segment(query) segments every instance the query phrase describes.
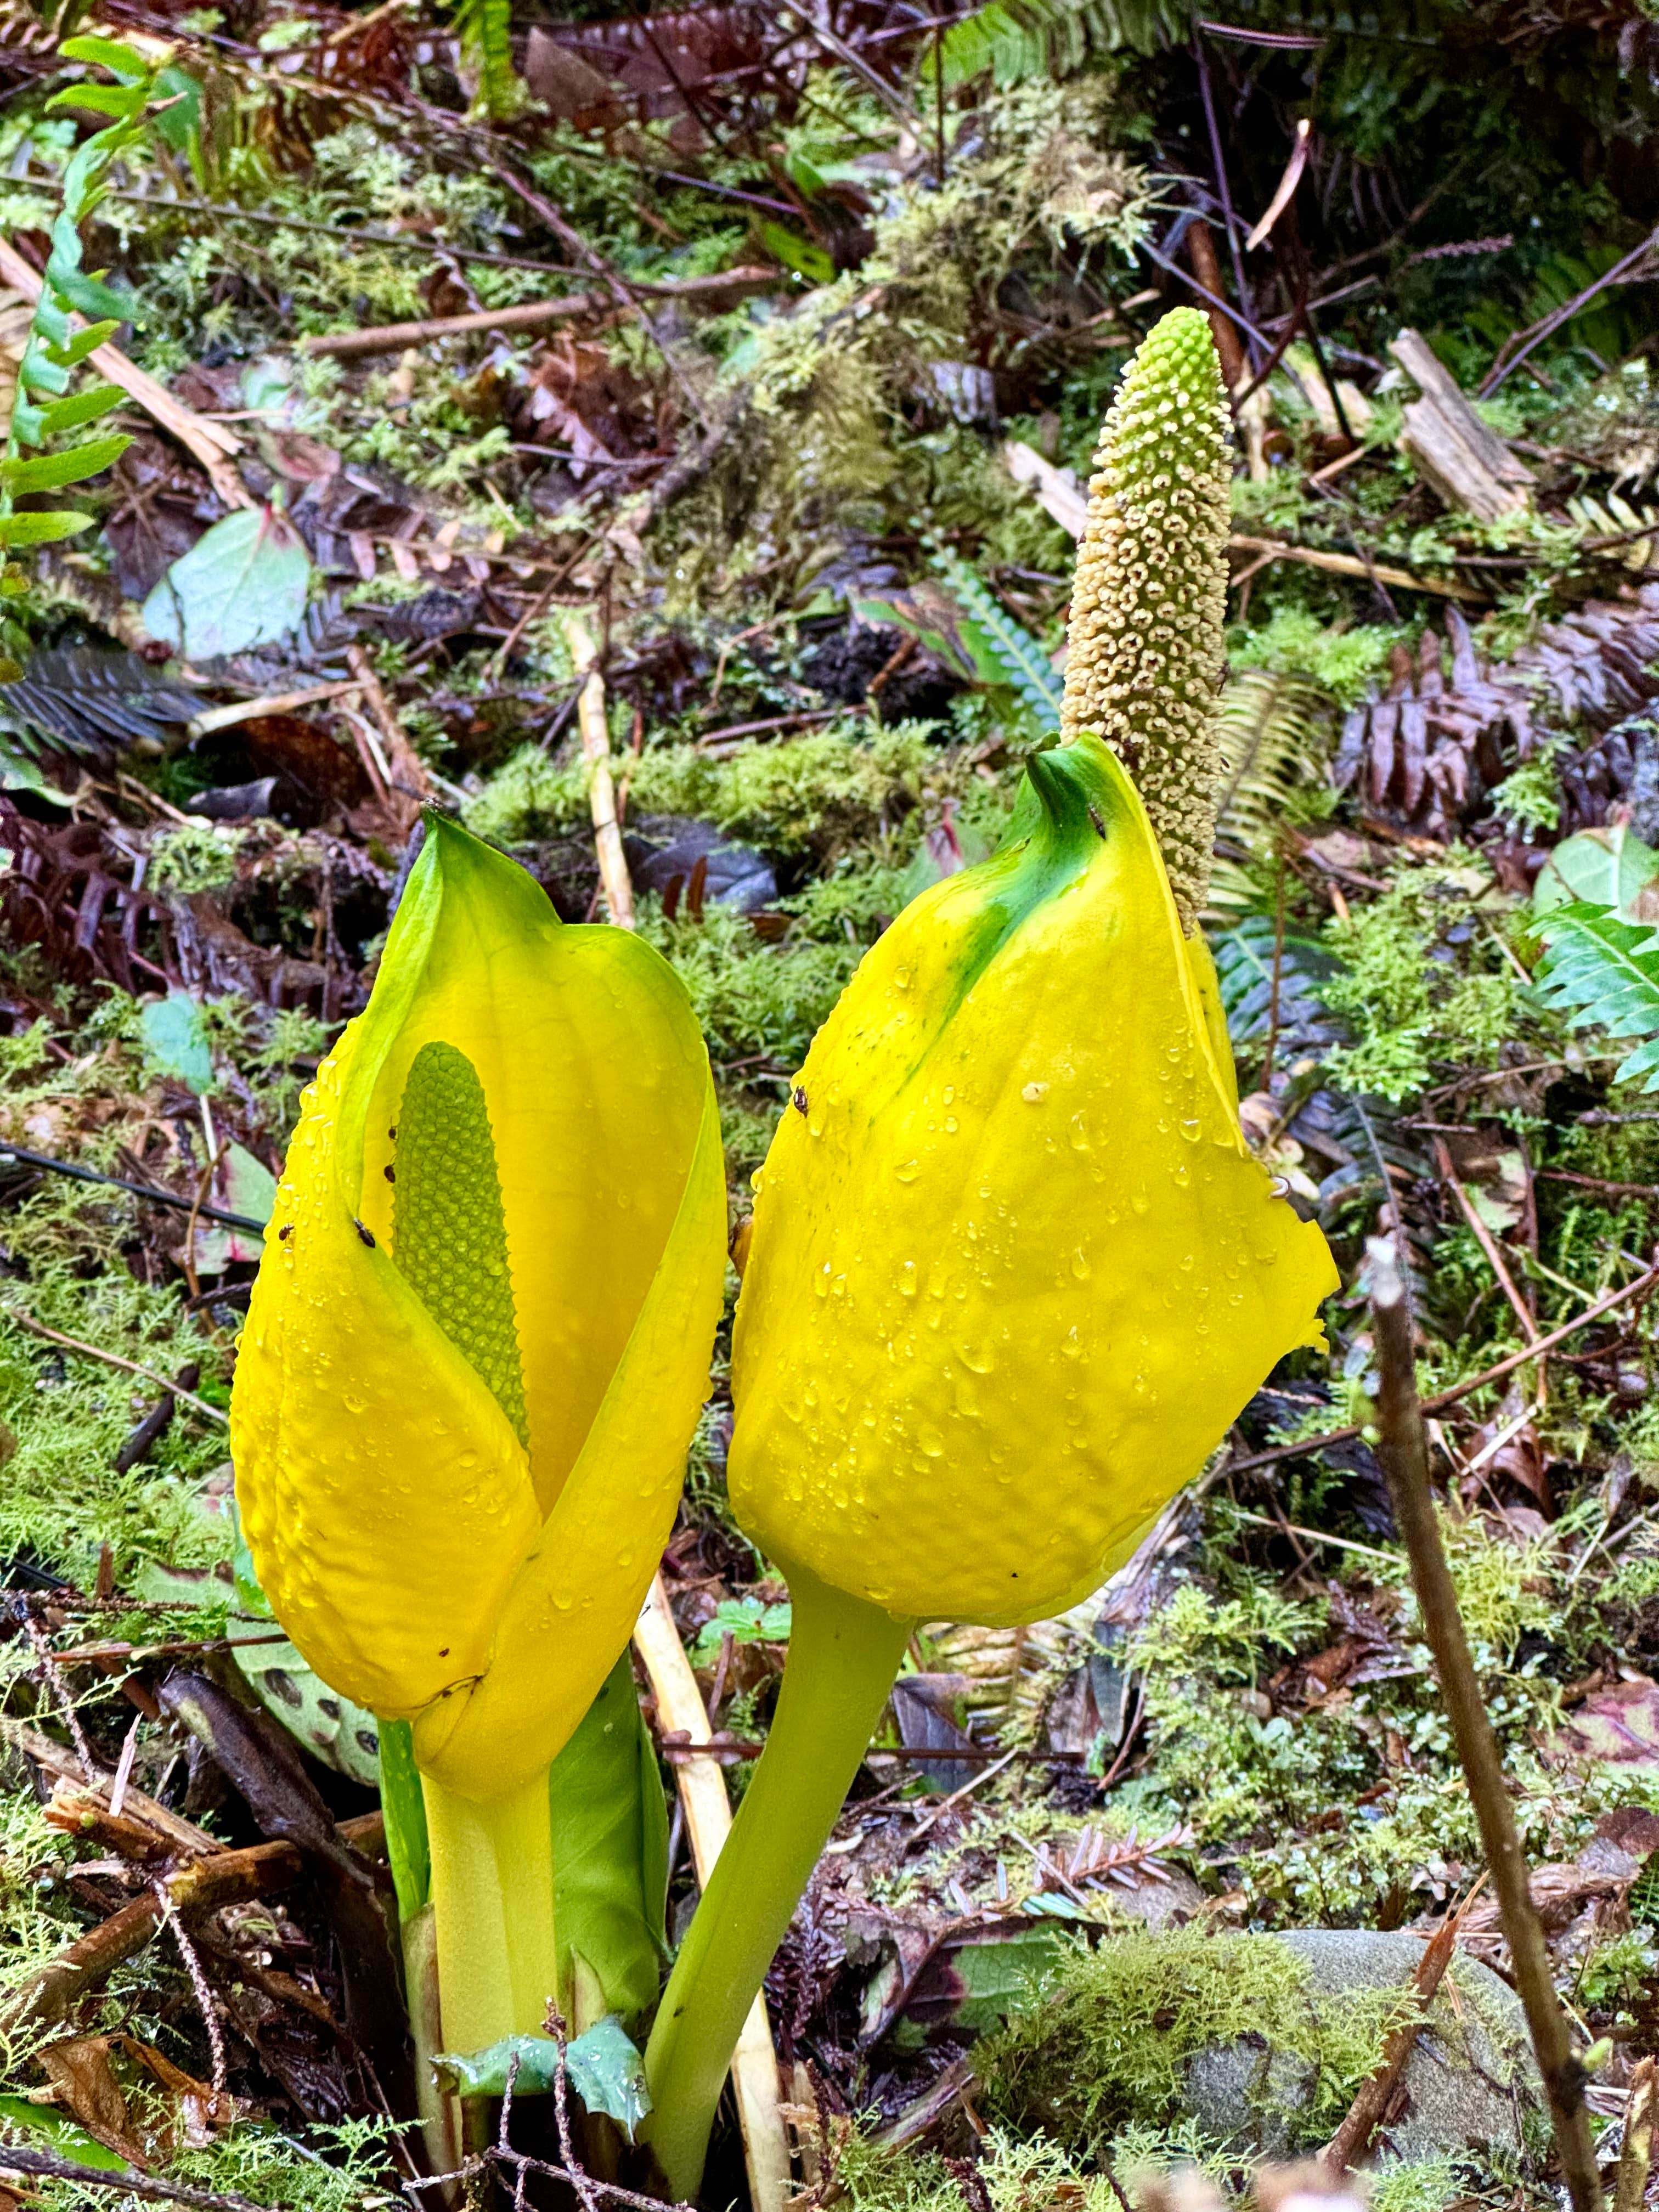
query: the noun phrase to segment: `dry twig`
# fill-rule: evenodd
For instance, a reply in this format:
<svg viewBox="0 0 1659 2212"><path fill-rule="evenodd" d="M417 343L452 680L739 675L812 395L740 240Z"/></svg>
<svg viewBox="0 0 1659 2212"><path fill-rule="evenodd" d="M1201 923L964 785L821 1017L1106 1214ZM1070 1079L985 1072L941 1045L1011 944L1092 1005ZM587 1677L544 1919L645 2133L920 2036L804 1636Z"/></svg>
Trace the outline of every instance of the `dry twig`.
<svg viewBox="0 0 1659 2212"><path fill-rule="evenodd" d="M1408 1558L1425 1635L1434 1657L1440 1689L1479 1823L1517 1986L1550 2110L1557 2152L1574 2212L1601 2212L1602 2196L1583 2092L1585 2076L1555 1990L1542 1925L1530 1896L1526 1866L1497 1741L1474 1670L1436 1516L1430 1482L1427 1436L1416 1386L1412 1328L1399 1261L1393 1240L1378 1237L1369 1242L1369 1284L1380 1387L1378 1454Z"/></svg>

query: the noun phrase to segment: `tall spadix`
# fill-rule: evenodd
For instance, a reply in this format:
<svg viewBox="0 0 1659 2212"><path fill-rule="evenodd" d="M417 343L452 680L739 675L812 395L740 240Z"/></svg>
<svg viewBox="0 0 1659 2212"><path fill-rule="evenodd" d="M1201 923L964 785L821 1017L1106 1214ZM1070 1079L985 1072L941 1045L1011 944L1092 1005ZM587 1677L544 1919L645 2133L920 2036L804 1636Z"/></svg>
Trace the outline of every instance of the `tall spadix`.
<svg viewBox="0 0 1659 2212"><path fill-rule="evenodd" d="M1182 307L1162 319L1133 357L1102 428L1075 576L1061 720L1064 740L1090 731L1109 744L1130 772L1157 834L1184 932L1192 936L1207 892L1221 763L1213 708L1224 663L1225 550L1230 523L1231 425L1219 364L1206 316Z"/></svg>

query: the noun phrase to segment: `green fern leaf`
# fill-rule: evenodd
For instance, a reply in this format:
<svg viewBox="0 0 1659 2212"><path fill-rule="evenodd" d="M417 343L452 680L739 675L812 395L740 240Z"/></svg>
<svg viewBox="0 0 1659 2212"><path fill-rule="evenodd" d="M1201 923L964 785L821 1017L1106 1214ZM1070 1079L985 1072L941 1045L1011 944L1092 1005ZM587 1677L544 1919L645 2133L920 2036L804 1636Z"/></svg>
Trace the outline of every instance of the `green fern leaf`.
<svg viewBox="0 0 1659 2212"><path fill-rule="evenodd" d="M1613 1038L1644 1040L1620 1064L1614 1080L1641 1080L1644 1091L1659 1090L1659 934L1648 926L1621 921L1611 907L1577 902L1553 910L1537 932L1547 950L1536 982L1543 1004L1565 1015L1570 1029L1601 1028Z"/></svg>
<svg viewBox="0 0 1659 2212"><path fill-rule="evenodd" d="M1009 684L1033 720L1045 734L1059 734L1061 682L1042 644L1009 614L969 564L946 547L931 548L933 565L949 586L962 615L963 640L988 679Z"/></svg>
<svg viewBox="0 0 1659 2212"><path fill-rule="evenodd" d="M1216 731L1224 765L1217 814L1216 858L1209 893L1209 911L1218 916L1249 904L1258 895L1243 865L1272 853L1290 796L1296 788L1322 778L1334 719L1331 702L1320 687L1304 677L1249 669L1229 678L1216 707Z"/></svg>
<svg viewBox="0 0 1659 2212"><path fill-rule="evenodd" d="M1129 50L1146 54L1188 34L1194 12L1180 0L989 0L951 25L939 43L937 59L948 90L990 74L1000 88L1044 76L1066 77L1096 53ZM935 65L931 52L926 66Z"/></svg>
<svg viewBox="0 0 1659 2212"><path fill-rule="evenodd" d="M465 66L472 72L477 85L477 107L492 119L509 118L521 104L521 88L514 69L511 49L511 0L456 0L452 17Z"/></svg>
<svg viewBox="0 0 1659 2212"><path fill-rule="evenodd" d="M1289 930L1279 942L1273 917L1255 913L1211 939L1224 1014L1235 1048L1260 1042L1273 1032L1295 1051L1313 1050L1333 1041L1338 1031L1322 1005L1322 992L1336 963L1315 938Z"/></svg>

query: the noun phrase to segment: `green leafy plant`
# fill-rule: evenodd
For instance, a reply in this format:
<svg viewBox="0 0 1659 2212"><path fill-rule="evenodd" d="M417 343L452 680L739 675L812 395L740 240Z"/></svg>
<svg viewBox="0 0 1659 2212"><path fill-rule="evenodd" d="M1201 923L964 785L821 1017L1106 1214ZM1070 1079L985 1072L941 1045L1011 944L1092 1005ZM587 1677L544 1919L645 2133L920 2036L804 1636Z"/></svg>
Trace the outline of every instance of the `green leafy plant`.
<svg viewBox="0 0 1659 2212"><path fill-rule="evenodd" d="M1577 901L1553 909L1537 931L1547 949L1537 981L1543 1003L1565 1014L1570 1029L1601 1028L1614 1038L1641 1040L1618 1066L1616 1081L1641 1080L1644 1091L1659 1090L1659 934L1650 927L1621 920L1612 907Z"/></svg>
<svg viewBox="0 0 1659 2212"><path fill-rule="evenodd" d="M52 227L52 248L19 368L9 431L0 462L0 554L63 540L90 527L93 518L75 509L19 510L16 501L28 495L54 491L103 472L131 442L124 433L110 433L52 452L57 441L105 416L123 397L114 386L100 383L70 392L74 373L111 336L130 313L130 303L83 268L81 227L105 198L110 163L143 136L156 73L132 47L96 36L67 40L59 51L64 58L106 69L117 81L112 84L83 83L58 92L47 106L70 106L110 116L110 123L79 146L64 170L62 208ZM27 587L23 571L8 559L0 575L0 594L15 599ZM93 319L77 331L77 314Z"/></svg>
<svg viewBox="0 0 1659 2212"><path fill-rule="evenodd" d="M1300 675L1250 668L1229 678L1215 710L1215 732L1223 762L1217 812L1217 855L1208 894L1212 909L1239 908L1255 895L1244 866L1250 858L1273 853L1278 829L1297 794L1321 784L1331 714L1328 696L1318 684Z"/></svg>
<svg viewBox="0 0 1659 2212"><path fill-rule="evenodd" d="M1223 1007L1234 1047L1255 1044L1274 1033L1290 1048L1316 1048L1331 1042L1335 1029L1324 1007L1322 992L1336 966L1330 954L1315 939L1294 929L1279 933L1272 916L1257 914L1217 934L1212 944Z"/></svg>
<svg viewBox="0 0 1659 2212"><path fill-rule="evenodd" d="M950 588L962 612L964 640L983 674L1011 686L1034 722L1046 735L1059 735L1061 680L1040 642L1010 615L972 568L950 549L936 545L932 553L933 564Z"/></svg>
<svg viewBox="0 0 1659 2212"><path fill-rule="evenodd" d="M457 0L453 19L464 60L475 76L477 106L489 118L509 117L520 105L522 94L513 64L510 40L511 14L509 0Z"/></svg>
<svg viewBox="0 0 1659 2212"><path fill-rule="evenodd" d="M1045 76L1066 76L1078 70L1093 53L1128 49L1145 53L1185 32L1188 12L1177 0L992 0L952 24L939 41L936 64L931 54L923 63L942 70L946 87L958 86L990 73L1000 88Z"/></svg>

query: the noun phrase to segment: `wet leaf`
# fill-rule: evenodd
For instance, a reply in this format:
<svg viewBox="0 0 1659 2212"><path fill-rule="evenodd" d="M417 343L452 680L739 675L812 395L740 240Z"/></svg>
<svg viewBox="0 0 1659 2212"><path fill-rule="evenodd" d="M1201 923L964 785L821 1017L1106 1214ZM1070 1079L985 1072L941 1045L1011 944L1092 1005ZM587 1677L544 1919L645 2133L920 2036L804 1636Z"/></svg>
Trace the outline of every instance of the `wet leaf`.
<svg viewBox="0 0 1659 2212"><path fill-rule="evenodd" d="M222 1194L216 1201L226 1210L262 1221L269 1221L276 1190L276 1181L267 1168L241 1146L233 1142L227 1150L220 1173L219 1188ZM234 1262L257 1262L263 1249L263 1238L255 1232L212 1224L198 1230L196 1258L198 1272L204 1276L221 1273Z"/></svg>
<svg viewBox="0 0 1659 2212"><path fill-rule="evenodd" d="M215 1079L210 1046L202 1006L187 993L175 992L144 1006L139 1018L139 1029L145 1047L167 1073L183 1081L198 1097L212 1090Z"/></svg>
<svg viewBox="0 0 1659 2212"><path fill-rule="evenodd" d="M118 2173L126 2171L128 2163L75 2122L56 2110L19 2095L0 2094L0 2122L50 2142L64 2157L99 2170Z"/></svg>
<svg viewBox="0 0 1659 2212"><path fill-rule="evenodd" d="M190 550L173 562L144 602L141 617L149 635L198 661L232 654L280 639L296 629L305 613L311 573L311 562L302 540L287 520L270 508L239 510L211 526Z"/></svg>
<svg viewBox="0 0 1659 2212"><path fill-rule="evenodd" d="M651 2109L641 2055L614 2016L607 2016L566 2046L565 2059L568 2083L590 2113L603 2114L617 2122L632 2139L635 2128ZM463 2095L502 2095L514 2060L519 2063L513 2084L515 2096L549 2093L554 2087L558 2071L559 2045L550 2038L517 2035L470 2056L440 2054L433 2063L450 2084Z"/></svg>

